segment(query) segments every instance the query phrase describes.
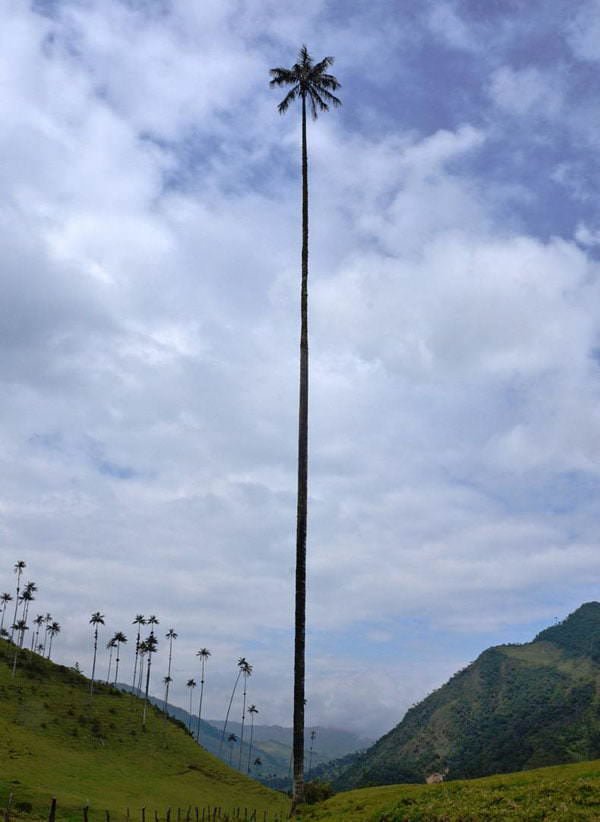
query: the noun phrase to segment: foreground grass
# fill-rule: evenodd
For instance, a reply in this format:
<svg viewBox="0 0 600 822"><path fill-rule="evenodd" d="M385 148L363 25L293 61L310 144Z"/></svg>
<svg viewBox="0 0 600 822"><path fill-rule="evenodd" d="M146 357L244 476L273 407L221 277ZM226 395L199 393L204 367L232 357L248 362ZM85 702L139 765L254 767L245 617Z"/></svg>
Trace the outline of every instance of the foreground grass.
<svg viewBox="0 0 600 822"><path fill-rule="evenodd" d="M410 785L369 788L341 793L324 803L304 809L300 817L305 822L312 820L342 820L346 822L460 822L486 822L494 820L561 822L575 822L579 820L600 820L600 760L572 765L551 767L536 770L472 780L456 781L438 785Z"/></svg>
<svg viewBox="0 0 600 822"><path fill-rule="evenodd" d="M133 822L140 819L141 808L146 807L146 822L153 822L155 809L163 820L168 807L173 809L172 819L176 820L176 808L182 808L182 820L190 807L218 806L228 811L237 807L257 810L260 820L268 810L270 821L290 808L287 798L234 771L196 745L183 728L168 720L156 709L150 708L146 733L141 728L141 700L101 685L91 699L88 681L74 672L47 662L28 652L21 652L16 678L11 679L12 647L0 640L0 808L5 808L9 794L13 794L13 806L32 819L47 817L50 797L58 798L58 819L82 819L82 806L89 806L90 822L103 819L108 809L112 818L124 819L128 808Z"/></svg>

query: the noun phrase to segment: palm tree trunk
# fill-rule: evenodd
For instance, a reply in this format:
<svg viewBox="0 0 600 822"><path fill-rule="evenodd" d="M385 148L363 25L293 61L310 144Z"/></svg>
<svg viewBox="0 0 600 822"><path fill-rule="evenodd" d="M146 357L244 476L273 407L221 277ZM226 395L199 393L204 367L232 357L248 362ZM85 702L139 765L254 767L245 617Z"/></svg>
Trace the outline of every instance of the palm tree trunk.
<svg viewBox="0 0 600 822"><path fill-rule="evenodd" d="M146 679L145 696L143 712L142 726L145 731L146 725L147 712L148 702L148 697L150 680L151 664L151 654L149 651L148 653L147 672Z"/></svg>
<svg viewBox="0 0 600 822"><path fill-rule="evenodd" d="M301 303L300 370L299 401L298 451L297 519L296 538L295 616L293 751L293 801L294 807L303 801L304 789L304 722L305 664L306 583L307 488L308 466L308 369L309 365L308 332L308 168L306 122L306 98L302 96L302 224Z"/></svg>
<svg viewBox="0 0 600 822"><path fill-rule="evenodd" d="M201 683L198 714L197 729L196 737L198 744L200 741L200 732L201 718L203 699L204 686L205 680L205 660L206 659L202 658L201 673Z"/></svg>
<svg viewBox="0 0 600 822"><path fill-rule="evenodd" d="M110 682L110 677L112 666L113 647L112 644L109 650L109 663L107 676L107 680L106 681L108 685Z"/></svg>
<svg viewBox="0 0 600 822"><path fill-rule="evenodd" d="M16 623L17 619L17 615L19 600L20 586L21 570L19 570L17 574L16 598L15 603L15 608L13 620L13 623L11 627L11 633L10 638L13 642L14 631L14 627Z"/></svg>
<svg viewBox="0 0 600 822"><path fill-rule="evenodd" d="M243 701L242 720L241 725L240 744L240 748L238 766L238 770L242 771L241 770L242 764L242 750L243 746L244 730L246 710L247 682L247 676L248 675L244 674L244 682Z"/></svg>
<svg viewBox="0 0 600 822"><path fill-rule="evenodd" d="M94 683L95 671L97 651L97 647L98 629L96 625L94 636L94 646L93 665L91 678L90 691L90 695L93 695Z"/></svg>
<svg viewBox="0 0 600 822"><path fill-rule="evenodd" d="M138 629L136 641L135 659L133 675L133 680L132 684L133 690L135 693L136 685L136 677L138 661L141 630L138 624Z"/></svg>
<svg viewBox="0 0 600 822"><path fill-rule="evenodd" d="M53 640L53 636L51 633L49 644L48 654L47 659L50 660L51 656L52 644Z"/></svg>
<svg viewBox="0 0 600 822"><path fill-rule="evenodd" d="M170 681L171 666L172 656L172 645L173 639L170 637L169 653L168 668L168 672L167 676L168 680L166 684L165 695L165 700L164 711L167 717L168 715L168 700Z"/></svg>
<svg viewBox="0 0 600 822"><path fill-rule="evenodd" d="M234 686L227 710L223 729L220 743L219 752L220 757L222 749L228 722L228 720L234 697L235 693L242 671L240 669L236 678Z"/></svg>
<svg viewBox="0 0 600 822"><path fill-rule="evenodd" d="M253 736L254 718L254 714L252 711L251 716L251 731L249 747L248 758L248 762L247 773L250 774L251 768L251 758L253 743Z"/></svg>

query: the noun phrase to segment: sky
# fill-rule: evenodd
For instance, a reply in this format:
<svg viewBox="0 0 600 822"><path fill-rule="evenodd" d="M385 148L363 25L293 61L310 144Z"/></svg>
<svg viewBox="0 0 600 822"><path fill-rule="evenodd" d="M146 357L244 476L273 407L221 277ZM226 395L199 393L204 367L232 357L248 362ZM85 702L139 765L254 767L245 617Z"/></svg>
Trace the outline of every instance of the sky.
<svg viewBox="0 0 600 822"><path fill-rule="evenodd" d="M291 724L291 691L298 368L300 235L299 111L276 113L283 91L268 88L270 67L291 66L304 42L316 60L332 54L344 106L310 123L310 436L308 570L307 723L349 728L372 738L394 727L407 709L492 644L523 641L598 595L600 488L600 106L600 2L551 0L344 0L202 0L2 0L0 67L0 591L14 592L13 562L27 561L26 577L39 585L33 612L51 612L63 628L54 645L56 660L91 671L91 612L105 613L100 671L107 667L105 644L118 629L130 637L121 667L131 676L134 615L156 613L160 622L153 691L160 694L167 663L165 631L175 628L172 700L187 706L186 680L200 676L196 650L210 648L205 715L222 718L241 655L254 666L248 693L263 723Z"/></svg>

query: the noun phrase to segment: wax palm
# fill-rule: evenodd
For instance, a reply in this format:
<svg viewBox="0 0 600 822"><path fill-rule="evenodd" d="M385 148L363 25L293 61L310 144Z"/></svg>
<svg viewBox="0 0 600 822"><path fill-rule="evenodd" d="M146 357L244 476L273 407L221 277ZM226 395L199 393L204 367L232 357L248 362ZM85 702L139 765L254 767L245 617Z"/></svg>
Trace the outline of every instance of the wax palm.
<svg viewBox="0 0 600 822"><path fill-rule="evenodd" d="M16 623L12 626L13 630L17 632L17 640L15 643L15 650L13 662L12 673L12 677L14 678L16 670L17 660L19 650L22 646L24 634L28 627L26 624L25 620L21 619Z"/></svg>
<svg viewBox="0 0 600 822"><path fill-rule="evenodd" d="M61 631L61 627L59 623L54 620L47 629L50 637L49 641L49 645L47 659L50 660L51 656L52 645L54 637Z"/></svg>
<svg viewBox="0 0 600 822"><path fill-rule="evenodd" d="M50 613L46 613L45 618L44 616L44 621L47 627L52 623L53 619L52 615ZM42 655L45 656L46 652L46 644L49 634L48 636L47 629L44 638Z"/></svg>
<svg viewBox="0 0 600 822"><path fill-rule="evenodd" d="M37 648L41 626L44 621L44 615L38 614L33 621L33 623L36 627L35 632L32 636L32 644L31 649L34 650Z"/></svg>
<svg viewBox="0 0 600 822"><path fill-rule="evenodd" d="M145 641L141 641L139 645L139 667L137 689L138 695L141 695L143 682L144 668L145 659L147 655L147 645Z"/></svg>
<svg viewBox="0 0 600 822"><path fill-rule="evenodd" d="M245 657L240 657L237 664L238 670L227 711L221 737L219 751L219 756L221 753L224 741L230 712L237 687L241 676L244 669L248 668L252 669Z"/></svg>
<svg viewBox="0 0 600 822"><path fill-rule="evenodd" d="M308 764L307 775L310 775L311 770L312 766L313 751L314 747L314 741L316 737L316 729L312 729L310 735L310 742L309 757Z"/></svg>
<svg viewBox="0 0 600 822"><path fill-rule="evenodd" d="M109 651L109 662L106 683L109 684L111 675L112 664L113 652L116 647L116 642L113 636L107 643L106 647Z"/></svg>
<svg viewBox="0 0 600 822"><path fill-rule="evenodd" d="M148 655L148 659L146 667L146 682L142 724L144 731L146 726L147 711L151 669L152 656L157 650L158 641L152 632L145 640L145 651ZM154 623L158 625L158 620ZM147 621L150 623L151 618Z"/></svg>
<svg viewBox="0 0 600 822"><path fill-rule="evenodd" d="M212 653L206 648L201 648L195 655L201 659L201 684L197 725L197 732L196 736L198 743L200 740L200 730L203 701L205 678L205 666Z"/></svg>
<svg viewBox="0 0 600 822"><path fill-rule="evenodd" d="M147 624L151 626L150 630L151 634L149 635L154 636L154 625L158 625L159 621L155 615L151 615L147 620Z"/></svg>
<svg viewBox="0 0 600 822"><path fill-rule="evenodd" d="M242 764L242 753L243 745L246 710L247 686L247 681L252 672L252 666L247 663L242 667L243 685L243 696L242 717L241 726L240 743L238 768L241 772Z"/></svg>
<svg viewBox="0 0 600 822"><path fill-rule="evenodd" d="M192 704L193 690L196 686L196 682L192 677L187 681L186 686L189 690L189 710L188 714L189 718L188 725L188 730L192 733L192 724L193 720L192 713L193 708Z"/></svg>
<svg viewBox="0 0 600 822"><path fill-rule="evenodd" d="M104 625L104 616L99 612L94 612L91 616L89 623L94 626L94 640L93 663L90 686L90 695L93 695L96 661L97 655L98 633L100 625Z"/></svg>
<svg viewBox="0 0 600 822"><path fill-rule="evenodd" d="M11 629L10 638L12 642L14 636L15 626L17 623L17 615L20 598L20 580L23 572L26 567L26 561L17 561L14 566L14 571L17 576L15 607Z"/></svg>
<svg viewBox="0 0 600 822"><path fill-rule="evenodd" d="M146 624L145 616L138 614L133 621L132 625L133 624L138 626L137 633L135 651L135 658L133 676L132 686L135 691L136 688L136 678L138 663L139 652L141 631L141 626Z"/></svg>
<svg viewBox="0 0 600 822"><path fill-rule="evenodd" d="M250 775L251 765L251 759L253 744L254 722L254 716L260 712L253 703L248 709L248 713L250 714L251 718L251 731L249 747L248 756L248 764L247 771Z"/></svg>
<svg viewBox="0 0 600 822"><path fill-rule="evenodd" d="M296 546L294 683L293 755L294 767L293 805L302 802L304 790L304 704L305 660L306 582L307 485L308 477L308 375L309 371L308 350L308 188L307 105L314 120L320 112L328 111L330 104L337 107L342 103L333 93L341 86L336 78L326 71L333 62L333 57L327 57L315 64L304 45L300 50L297 61L290 69L279 67L271 70L271 86L292 86L277 109L283 115L292 103L299 98L301 105L302 211L301 301L300 370L299 405Z"/></svg>
<svg viewBox="0 0 600 822"><path fill-rule="evenodd" d="M4 631L4 622L6 609L9 603L13 598L11 594L5 591L0 597L0 601L2 604L2 609L0 623L0 632Z"/></svg>
<svg viewBox="0 0 600 822"><path fill-rule="evenodd" d="M116 654L115 671L114 684L116 684L118 680L118 675L120 660L120 648L122 644L127 643L127 638L124 633L119 631L114 635L113 639L116 645Z"/></svg>
<svg viewBox="0 0 600 822"><path fill-rule="evenodd" d="M171 627L165 636L169 641L168 671L164 681L165 681L165 691L164 710L167 715L168 713L168 701L169 687L172 680L171 675L172 649L173 641L179 636Z"/></svg>
<svg viewBox="0 0 600 822"><path fill-rule="evenodd" d="M229 765L232 766L232 758L234 745L238 741L238 737L234 733L230 733L228 737L228 741L230 749L229 754Z"/></svg>

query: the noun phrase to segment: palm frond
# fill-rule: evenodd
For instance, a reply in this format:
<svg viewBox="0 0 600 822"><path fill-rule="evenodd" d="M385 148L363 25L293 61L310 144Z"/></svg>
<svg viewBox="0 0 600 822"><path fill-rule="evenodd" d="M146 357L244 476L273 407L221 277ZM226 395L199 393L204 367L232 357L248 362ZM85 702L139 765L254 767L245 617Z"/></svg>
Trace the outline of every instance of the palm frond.
<svg viewBox="0 0 600 822"><path fill-rule="evenodd" d="M320 85L325 88L335 90L341 87L341 83L337 79L335 76L328 74L321 74L314 78L314 82Z"/></svg>
<svg viewBox="0 0 600 822"><path fill-rule="evenodd" d="M297 97L300 91L299 85L295 85L288 93L278 106L278 110L281 115L286 112L290 105Z"/></svg>
<svg viewBox="0 0 600 822"><path fill-rule="evenodd" d="M321 97L316 89L313 86L310 90L311 104L313 115L313 119L317 119L317 107L320 112L325 112L329 110L329 107Z"/></svg>
<svg viewBox="0 0 600 822"><path fill-rule="evenodd" d="M318 63L314 65L311 72L315 75L323 73L325 69L334 64L334 57L330 56L327 56Z"/></svg>
<svg viewBox="0 0 600 822"><path fill-rule="evenodd" d="M342 101L337 97L329 92L326 88L316 85L316 88L319 94L335 107L338 107L342 105Z"/></svg>
<svg viewBox="0 0 600 822"><path fill-rule="evenodd" d="M293 70L281 67L277 67L270 70L271 79L269 85L272 86L279 86L294 83L298 79Z"/></svg>

